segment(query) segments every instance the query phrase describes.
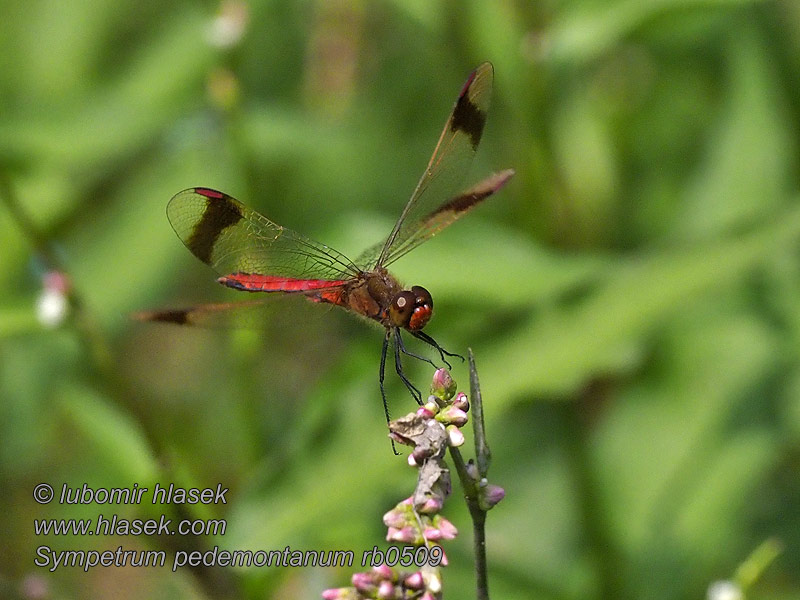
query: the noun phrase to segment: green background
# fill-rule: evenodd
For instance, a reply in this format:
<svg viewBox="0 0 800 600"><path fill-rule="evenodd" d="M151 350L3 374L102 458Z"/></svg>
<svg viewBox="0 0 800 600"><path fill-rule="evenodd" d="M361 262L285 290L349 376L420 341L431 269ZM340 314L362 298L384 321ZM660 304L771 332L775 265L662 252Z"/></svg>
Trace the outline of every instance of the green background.
<svg viewBox="0 0 800 600"><path fill-rule="evenodd" d="M487 519L490 584L495 598L583 599L590 598L702 599L712 581L732 578L748 556L768 539L783 549L747 590L747 598L800 597L800 156L800 3L785 1L685 0L250 2L241 39L226 48L208 42L219 7L215 2L2 1L0 37L0 596L14 598L316 598L323 588L346 585L353 569L155 570L128 568L47 570L33 566L36 547L158 549L222 546L233 549L367 549L385 544L381 515L413 490L415 473L389 451L377 382L381 330L336 310L281 302L264 330L188 330L131 321L136 310L242 297L214 283L214 274L187 252L170 228L163 209L173 193L196 184L221 189L279 222L354 256L387 233L419 177L466 74L484 59L495 63L494 103L470 180L512 166L518 174L500 194L392 267L401 280L430 289L437 312L426 330L449 350L476 352L494 461L489 475L508 495ZM33 487L40 482L101 487L164 484L230 488L226 506L41 506L32 500ZM225 518L229 531L216 539L34 537L34 518L95 518L99 512L130 518ZM472 597L471 526L457 485L444 513L462 532L446 549L445 597ZM55 265L67 272L74 290L73 318L59 329L45 329L35 318L43 271ZM392 414L409 412L414 404L392 372L388 388ZM425 387L432 369L408 360L408 375ZM452 374L465 390L468 370L459 363Z"/></svg>

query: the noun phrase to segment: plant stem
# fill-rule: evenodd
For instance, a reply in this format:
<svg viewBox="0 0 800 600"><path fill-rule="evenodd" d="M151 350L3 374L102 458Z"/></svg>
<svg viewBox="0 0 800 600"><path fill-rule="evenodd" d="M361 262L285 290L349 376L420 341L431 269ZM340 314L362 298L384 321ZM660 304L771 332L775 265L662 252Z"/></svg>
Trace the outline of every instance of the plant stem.
<svg viewBox="0 0 800 600"><path fill-rule="evenodd" d="M54 250L52 244L36 225L18 201L13 185L5 171L0 170L0 201L5 205L14 221L42 259L47 269L60 272L68 275L68 271ZM100 332L94 319L89 315L82 297L76 289L73 282L71 284L68 296L78 333L92 359L91 363L98 371L107 376L113 371L112 353L104 337Z"/></svg>
<svg viewBox="0 0 800 600"><path fill-rule="evenodd" d="M486 511L481 508L479 500L479 484L485 478L491 458L491 453L486 438L483 420L482 401L479 382L473 354L469 348L470 382L470 399L473 427L475 438L477 465L479 474L477 481L469 474L467 467L459 450L453 446L449 448L452 459L463 488L466 502L473 525L473 540L476 582L476 597L480 600L489 600L485 531Z"/></svg>

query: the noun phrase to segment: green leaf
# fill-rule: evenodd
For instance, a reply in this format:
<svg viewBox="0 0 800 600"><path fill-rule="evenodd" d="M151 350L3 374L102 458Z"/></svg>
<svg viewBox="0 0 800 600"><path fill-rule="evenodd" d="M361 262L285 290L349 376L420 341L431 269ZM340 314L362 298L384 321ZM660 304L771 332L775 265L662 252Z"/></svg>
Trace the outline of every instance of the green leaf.
<svg viewBox="0 0 800 600"><path fill-rule="evenodd" d="M96 460L105 463L106 467L116 474L122 487L128 486L133 482L150 482L156 480L160 470L140 424L105 397L87 388L70 385L60 391L58 395L58 406L93 447Z"/></svg>

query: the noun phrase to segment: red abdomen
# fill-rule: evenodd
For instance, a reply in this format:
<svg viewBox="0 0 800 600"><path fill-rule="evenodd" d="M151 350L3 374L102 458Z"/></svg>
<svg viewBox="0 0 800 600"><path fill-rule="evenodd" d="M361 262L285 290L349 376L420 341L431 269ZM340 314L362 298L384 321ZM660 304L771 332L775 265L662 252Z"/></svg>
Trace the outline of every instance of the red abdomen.
<svg viewBox="0 0 800 600"><path fill-rule="evenodd" d="M345 284L345 280L299 279L243 273L236 273L218 278L219 283L235 289L254 292L299 292L315 290L323 290L327 288L338 288Z"/></svg>

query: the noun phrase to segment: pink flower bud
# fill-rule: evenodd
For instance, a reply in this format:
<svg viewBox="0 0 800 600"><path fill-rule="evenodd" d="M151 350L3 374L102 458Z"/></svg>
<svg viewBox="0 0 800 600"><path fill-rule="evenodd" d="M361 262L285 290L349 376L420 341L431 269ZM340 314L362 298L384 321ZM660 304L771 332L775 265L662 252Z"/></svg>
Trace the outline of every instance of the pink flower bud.
<svg viewBox="0 0 800 600"><path fill-rule="evenodd" d="M456 384L453 380L449 372L443 368L439 368L434 374L431 387L431 391L433 395L442 400L449 400L455 392L456 388Z"/></svg>
<svg viewBox="0 0 800 600"><path fill-rule="evenodd" d="M381 580L385 580L392 581L395 579L395 574L393 570L387 564L382 564L372 568L372 572L374 576Z"/></svg>
<svg viewBox="0 0 800 600"><path fill-rule="evenodd" d="M391 527L388 528L386 540L389 541L395 541L403 543L416 543L419 537L416 529L410 526L406 526L399 529Z"/></svg>
<svg viewBox="0 0 800 600"><path fill-rule="evenodd" d="M442 549L440 566L448 566L449 562L443 548Z"/></svg>
<svg viewBox="0 0 800 600"><path fill-rule="evenodd" d="M405 578L403 582L403 586L408 589L417 590L423 589L425 583L421 571L416 571Z"/></svg>
<svg viewBox="0 0 800 600"><path fill-rule="evenodd" d="M383 523L388 527L400 528L406 525L408 521L406 511L396 507L383 515Z"/></svg>
<svg viewBox="0 0 800 600"><path fill-rule="evenodd" d="M422 505L418 507L418 512L425 514L434 514L440 512L443 506L443 502L442 498L436 497L433 497L426 499Z"/></svg>
<svg viewBox="0 0 800 600"><path fill-rule="evenodd" d="M460 429L454 425L448 425L446 429L448 435L448 439L449 445L454 447L458 447L464 444L465 440L464 436Z"/></svg>
<svg viewBox="0 0 800 600"><path fill-rule="evenodd" d="M362 597L353 587L344 587L342 588L335 588L324 590L321 594L324 600L360 600Z"/></svg>
<svg viewBox="0 0 800 600"><path fill-rule="evenodd" d="M442 539L440 530L434 527L429 526L424 529L423 534L425 540L432 541L438 541Z"/></svg>
<svg viewBox="0 0 800 600"><path fill-rule="evenodd" d="M428 400L424 406L426 408L435 415L439 412L440 408L436 400L435 396L430 396Z"/></svg>
<svg viewBox="0 0 800 600"><path fill-rule="evenodd" d="M69 293L72 287L71 282L67 275L65 273L58 271L47 271L42 277L42 283L44 288L65 295Z"/></svg>
<svg viewBox="0 0 800 600"><path fill-rule="evenodd" d="M424 419L430 419L434 417L436 413L435 413L429 409L427 404L418 408L416 412L417 415Z"/></svg>
<svg viewBox="0 0 800 600"><path fill-rule="evenodd" d="M71 289L71 283L66 275L58 271L49 271L42 276L42 290L36 302L36 316L41 325L48 328L54 328L63 324L69 315L70 310L69 293Z"/></svg>
<svg viewBox="0 0 800 600"><path fill-rule="evenodd" d="M434 524L438 529L441 533L443 539L453 539L457 536L458 532L457 528L448 520L442 516L438 516L434 518Z"/></svg>
<svg viewBox="0 0 800 600"><path fill-rule="evenodd" d="M377 598L380 600L391 600L396 598L395 588L391 581L383 581L378 585Z"/></svg>
<svg viewBox="0 0 800 600"><path fill-rule="evenodd" d="M505 495L505 491L502 487L492 484L487 484L486 486L479 488L479 504L482 509L489 510L501 501Z"/></svg>
<svg viewBox="0 0 800 600"><path fill-rule="evenodd" d="M434 527L427 527L424 532L424 536L426 540L438 542L437 541L454 539L455 535L457 531L444 530Z"/></svg>
<svg viewBox="0 0 800 600"><path fill-rule="evenodd" d="M469 409L469 401L466 394L460 391L456 396L452 404L461 410L467 412Z"/></svg>
<svg viewBox="0 0 800 600"><path fill-rule="evenodd" d="M354 573L351 578L352 585L360 592L365 595L373 594L377 587L375 584L371 573Z"/></svg>
<svg viewBox="0 0 800 600"><path fill-rule="evenodd" d="M384 516L384 521L387 525L390 523L386 523L386 519L392 519L393 514L399 516L398 517L403 519L403 523L407 519L407 515L411 514L413 509L413 497L411 496L405 498L399 502L389 511Z"/></svg>
<svg viewBox="0 0 800 600"><path fill-rule="evenodd" d="M468 420L468 414L454 405L450 405L442 410L436 417L438 421L448 424L452 424L460 427L466 424Z"/></svg>

